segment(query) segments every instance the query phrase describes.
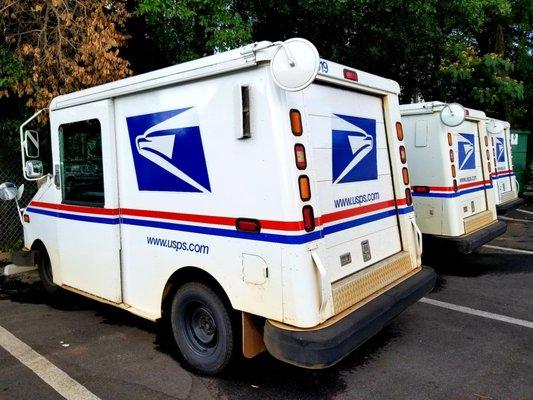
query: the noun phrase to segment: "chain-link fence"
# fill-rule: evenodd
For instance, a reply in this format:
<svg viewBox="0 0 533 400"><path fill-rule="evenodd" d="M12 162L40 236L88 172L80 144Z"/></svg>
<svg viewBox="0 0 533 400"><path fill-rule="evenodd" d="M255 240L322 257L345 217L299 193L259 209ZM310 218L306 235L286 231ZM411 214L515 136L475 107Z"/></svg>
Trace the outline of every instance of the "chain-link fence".
<svg viewBox="0 0 533 400"><path fill-rule="evenodd" d="M26 181L23 177L21 156L20 149L20 136L16 124L8 132L4 132L2 139L4 146L0 148L0 183L7 182L11 182L19 186L24 184L24 191L22 197L19 201L20 207L25 207L36 193L37 189L37 185L35 181ZM23 245L23 231L15 201L0 201L0 253L7 252L20 249ZM34 122L31 129L35 129L40 132L39 139L40 146L38 159L42 161L44 172L51 172L51 160L50 137L46 123L38 124Z"/></svg>
<svg viewBox="0 0 533 400"><path fill-rule="evenodd" d="M0 252L7 252L21 248L23 244L23 240L22 225L20 221L15 201L0 201ZM20 154L14 150L12 159L3 160L0 166L0 183L7 182L12 182L19 186L24 183L24 192L22 197L18 203L22 206L26 206L29 201L35 193L37 187L35 182L29 182L24 180L22 173Z"/></svg>
<svg viewBox="0 0 533 400"><path fill-rule="evenodd" d="M23 239L22 234L22 225L19 218L15 201L0 201L0 252L5 252L15 250L21 248ZM24 181L20 160L20 153L13 152L13 156L11 160L4 160L0 166L0 183L7 182L12 182L18 186L24 183L24 193L18 204L24 207L35 193L37 186L34 182L28 182Z"/></svg>

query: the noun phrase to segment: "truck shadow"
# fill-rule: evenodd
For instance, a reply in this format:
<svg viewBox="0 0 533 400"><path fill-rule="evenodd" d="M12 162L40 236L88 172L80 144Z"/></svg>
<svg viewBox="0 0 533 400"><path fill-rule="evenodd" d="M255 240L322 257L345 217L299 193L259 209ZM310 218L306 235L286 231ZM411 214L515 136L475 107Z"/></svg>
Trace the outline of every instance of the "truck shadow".
<svg viewBox="0 0 533 400"><path fill-rule="evenodd" d="M346 389L344 374L353 372L379 358L388 345L402 336L400 326L393 322L335 366L324 370L308 370L289 365L275 359L266 352L250 360L240 360L226 372L216 377L208 377L191 374L194 380L199 380L211 390L217 397L244 398L258 397L283 398L329 398ZM51 298L46 294L39 281L13 277L8 279L0 276L0 300L31 304L44 304L57 311L82 311L94 315L101 324L133 328L147 333L155 350L171 357L185 369L172 338L167 320L161 320L155 323L134 315L126 311L71 293L65 292L60 298Z"/></svg>
<svg viewBox="0 0 533 400"><path fill-rule="evenodd" d="M38 278L24 276L7 278L0 275L0 300L6 300L23 304L44 304L55 310L62 311L95 311L95 316L102 318L102 323L113 325L118 325L136 327L155 334L157 329L155 323L136 316L128 312L110 305L98 302L80 295L66 291L62 292L59 296L53 297L47 294L43 288Z"/></svg>
<svg viewBox="0 0 533 400"><path fill-rule="evenodd" d="M45 303L46 295L39 281L31 280L17 277L7 278L0 274L0 300L9 300L20 303L40 304Z"/></svg>
<svg viewBox="0 0 533 400"><path fill-rule="evenodd" d="M216 377L195 376L206 385L213 388L218 397L228 397L234 399L245 399L261 397L274 398L332 398L335 394L344 392L347 388L344 378L344 374L358 369L378 358L388 345L402 336L398 325L393 322L336 365L330 368L321 370L310 370L297 367L281 362L265 352L251 359L241 359L229 370ZM160 322L156 342L157 350L170 355L186 369L181 360L176 347L170 335L170 330L165 327L165 322Z"/></svg>
<svg viewBox="0 0 533 400"><path fill-rule="evenodd" d="M463 277L478 277L484 275L496 275L517 274L530 272L533 268L533 259L532 255L522 254L492 253L484 252L477 252L464 256L451 256L441 255L437 258L429 258L424 260L425 265L432 267L440 275L445 275ZM437 291L439 288L439 282L437 282Z"/></svg>

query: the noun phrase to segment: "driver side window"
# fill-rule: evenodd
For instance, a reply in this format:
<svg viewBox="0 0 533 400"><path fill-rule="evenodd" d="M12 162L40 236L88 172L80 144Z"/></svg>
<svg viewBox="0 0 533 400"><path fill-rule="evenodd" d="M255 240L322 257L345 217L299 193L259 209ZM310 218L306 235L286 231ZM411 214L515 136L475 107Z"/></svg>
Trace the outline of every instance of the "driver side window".
<svg viewBox="0 0 533 400"><path fill-rule="evenodd" d="M59 136L61 165L62 199L64 204L84 205L104 207L104 186L101 136L101 127L98 119L87 120L59 125Z"/></svg>

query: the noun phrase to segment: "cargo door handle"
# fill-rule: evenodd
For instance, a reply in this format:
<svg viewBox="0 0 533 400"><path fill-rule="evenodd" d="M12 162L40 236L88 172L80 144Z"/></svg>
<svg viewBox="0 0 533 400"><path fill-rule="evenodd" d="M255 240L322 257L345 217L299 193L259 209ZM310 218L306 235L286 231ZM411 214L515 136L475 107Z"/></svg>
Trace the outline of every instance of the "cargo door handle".
<svg viewBox="0 0 533 400"><path fill-rule="evenodd" d="M519 193L520 191L520 185L518 180L516 176L517 175L513 175L513 178L516 184L517 189L516 192Z"/></svg>
<svg viewBox="0 0 533 400"><path fill-rule="evenodd" d="M328 287L330 287L330 283L328 279L327 272L324 266L321 261L316 249L311 251L312 258L317 269L319 273L320 299L320 308L319 308L321 319L329 298Z"/></svg>
<svg viewBox="0 0 533 400"><path fill-rule="evenodd" d="M417 254L417 260L420 265L421 263L421 257L423 250L422 238L422 234L414 218L411 221L415 234L415 238Z"/></svg>

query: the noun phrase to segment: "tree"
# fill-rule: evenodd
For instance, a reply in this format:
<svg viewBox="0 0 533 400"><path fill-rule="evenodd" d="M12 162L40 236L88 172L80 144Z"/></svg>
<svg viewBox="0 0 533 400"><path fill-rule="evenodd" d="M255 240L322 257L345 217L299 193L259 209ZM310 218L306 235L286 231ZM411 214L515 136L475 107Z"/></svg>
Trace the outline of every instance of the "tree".
<svg viewBox="0 0 533 400"><path fill-rule="evenodd" d="M127 35L121 30L128 16L122 0L112 0L108 2L89 0L0 0L0 27L4 35L0 56L10 62L3 65L0 80L0 95L6 96L11 93L23 98L28 108L37 109L47 107L54 96L122 78L130 74L127 61L119 56L119 49L126 43Z"/></svg>
<svg viewBox="0 0 533 400"><path fill-rule="evenodd" d="M439 70L440 83L435 90L438 97L449 101L457 101L485 111L488 116L498 116L503 119L510 120L510 109L518 102L524 99L524 88L522 83L515 79L511 78L514 69L513 64L508 58L495 53L481 54L472 46L458 45L453 51L450 57L442 61Z"/></svg>
<svg viewBox="0 0 533 400"><path fill-rule="evenodd" d="M525 122L523 116L530 104L525 96L532 98L528 90L524 91L524 85L531 85L531 63L532 57L531 0L452 0L448 1L430 0L383 0L378 2L370 0L346 0L318 2L311 0L270 0L258 2L251 0L238 0L237 10L253 22L252 36L257 40L281 40L295 36L305 37L317 45L321 56L398 81L402 89L401 102L405 103L421 99L430 100L461 101L465 106L483 109L497 117Z"/></svg>
<svg viewBox="0 0 533 400"><path fill-rule="evenodd" d="M236 11L232 0L139 0L136 12L136 16L144 19L144 24L137 23L136 27L141 29L132 40L141 42L152 46L141 50L138 46L139 54L130 54L131 58L145 60L141 63L133 61L138 70L145 70L144 62L148 61L150 65L157 68L206 56L218 51L222 51L237 47L251 40L251 25ZM146 60L146 54L150 55L151 60Z"/></svg>
<svg viewBox="0 0 533 400"><path fill-rule="evenodd" d="M523 1L493 0L466 2L465 18L455 21L455 27L447 37L446 46L431 94L462 102L474 108L483 109L488 115L511 121L513 117L513 110L524 102L524 83L515 71L517 45L523 41L521 36L527 31L516 29L518 20L527 17L527 12L518 14L518 8L529 8Z"/></svg>

